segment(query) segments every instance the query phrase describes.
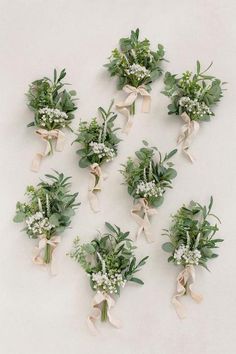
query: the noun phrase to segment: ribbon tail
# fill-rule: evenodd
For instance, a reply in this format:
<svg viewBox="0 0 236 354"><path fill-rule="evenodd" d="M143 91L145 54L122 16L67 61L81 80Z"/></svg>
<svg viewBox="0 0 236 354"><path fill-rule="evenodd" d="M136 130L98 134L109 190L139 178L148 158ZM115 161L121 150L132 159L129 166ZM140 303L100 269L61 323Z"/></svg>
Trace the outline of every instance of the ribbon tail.
<svg viewBox="0 0 236 354"><path fill-rule="evenodd" d="M97 335L99 333L95 325L95 323L99 318L101 314L101 310L97 307L94 307L91 313L88 317L87 320L87 324L89 329L93 335Z"/></svg>
<svg viewBox="0 0 236 354"><path fill-rule="evenodd" d="M190 270L191 279L192 279L191 283L189 285L189 291L192 298L196 303L200 303L203 299L203 296L200 294L193 291L192 288L195 281L195 269L192 267Z"/></svg>
<svg viewBox="0 0 236 354"><path fill-rule="evenodd" d="M110 311L108 311L107 314L109 321L114 327L118 329L121 328L122 324L120 320L115 317L111 315Z"/></svg>
<svg viewBox="0 0 236 354"><path fill-rule="evenodd" d="M181 302L180 302L178 298L183 296L186 292L186 290L185 286L187 282L189 274L188 275L188 270L185 268L184 270L180 272L177 278L177 289L176 293L173 297L172 299L172 303L174 307L176 312L180 319L182 319L186 318L186 314L185 309Z"/></svg>
<svg viewBox="0 0 236 354"><path fill-rule="evenodd" d="M182 319L186 318L186 314L185 309L181 302L177 299L178 295L175 295L172 299L172 303L179 318Z"/></svg>
<svg viewBox="0 0 236 354"><path fill-rule="evenodd" d="M142 112L144 113L148 113L150 112L151 100L151 96L149 95L147 96L143 96L142 107Z"/></svg>
<svg viewBox="0 0 236 354"><path fill-rule="evenodd" d="M65 143L65 135L62 131L58 130L58 134L56 144L56 151L60 152L63 151Z"/></svg>
<svg viewBox="0 0 236 354"><path fill-rule="evenodd" d="M150 243L154 242L154 241L151 230L151 226L149 218L147 213L145 213L143 221L143 227L144 233L148 242Z"/></svg>
<svg viewBox="0 0 236 354"><path fill-rule="evenodd" d="M127 107L119 106L117 103L116 108L120 114L121 113L127 120L127 121L124 126L123 131L124 133L128 134L133 124L133 117L134 116L130 115L129 109Z"/></svg>
<svg viewBox="0 0 236 354"><path fill-rule="evenodd" d="M96 182L96 177L92 172L91 175L91 185L89 186L88 193L88 197L90 205L91 208L94 213L96 213L100 212L100 205L97 193L101 191L101 188L99 184L101 176L98 177L99 179L97 183Z"/></svg>
<svg viewBox="0 0 236 354"><path fill-rule="evenodd" d="M48 140L44 138L42 139L45 144L45 148L43 152L41 153L37 153L34 158L31 164L31 171L36 172L38 172L40 168L41 164L43 158L50 154L51 150L51 146Z"/></svg>

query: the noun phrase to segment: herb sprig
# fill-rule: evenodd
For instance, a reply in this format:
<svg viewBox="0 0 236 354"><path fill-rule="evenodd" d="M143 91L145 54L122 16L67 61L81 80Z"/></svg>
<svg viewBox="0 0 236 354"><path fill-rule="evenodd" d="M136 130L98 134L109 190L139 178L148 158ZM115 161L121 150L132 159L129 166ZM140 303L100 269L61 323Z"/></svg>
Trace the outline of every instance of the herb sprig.
<svg viewBox="0 0 236 354"><path fill-rule="evenodd" d="M54 75L52 81L50 78L46 77L37 80L31 83L27 94L29 108L34 112L34 121L28 124L28 127L33 126L48 130L60 129L65 127L69 128L71 123L74 118L74 112L77 108L76 103L76 90L67 91L64 87L69 84L62 82L66 75L66 70L64 69L58 74L56 69L54 69Z"/></svg>
<svg viewBox="0 0 236 354"><path fill-rule="evenodd" d="M101 165L112 160L117 156L118 144L121 140L117 136L116 131L120 128L114 128L114 122L117 116L112 110L113 100L110 106L107 111L100 107L98 109L102 119L102 123L99 123L98 118L93 118L90 123L86 122L81 122L79 128L79 132L77 138L74 142L81 144L81 148L77 150L77 155L78 153L80 157L79 164L80 167L85 168L95 163Z"/></svg>
<svg viewBox="0 0 236 354"><path fill-rule="evenodd" d="M177 74L172 74L166 71L164 79L165 88L162 93L171 98L171 104L168 105L169 114L181 115L184 111L187 113L191 120L200 121L209 121L214 114L212 110L216 103L220 101L223 95L223 82L215 77L206 74L212 65L212 62L206 70L201 71L201 65L199 61L197 61L195 74L189 71L184 72L178 79Z"/></svg>
<svg viewBox="0 0 236 354"><path fill-rule="evenodd" d="M128 238L130 232L122 232L118 226L113 226L109 223L105 223L108 232L101 234L90 242L82 245L78 237L74 240L72 252L70 252L70 256L81 265L81 266L89 276L90 281L90 285L93 291L104 293L107 295L120 295L120 290L125 286L128 281L134 282L142 285L143 281L135 276L135 275L145 263L148 257L143 258L141 261L137 262L134 252L135 248L131 239ZM101 317L101 321L107 321L107 304L104 299L102 306Z"/></svg>
<svg viewBox="0 0 236 354"><path fill-rule="evenodd" d="M207 263L210 259L214 259L219 255L214 252L218 248L218 244L223 241L223 239L213 238L218 230L218 225L211 222L210 217L216 218L219 222L219 219L211 212L213 203L213 199L211 196L209 206L203 206L193 200L188 206L183 205L172 218L172 224L169 230L165 230L164 234L170 238L170 242L167 242L162 245L163 250L171 254L171 255L167 260L177 265L189 266L187 265L200 265L207 269Z"/></svg>
<svg viewBox="0 0 236 354"><path fill-rule="evenodd" d="M36 187L32 186L28 186L26 190L27 202L17 202L16 207L16 213L13 221L19 223L24 222L25 226L24 230L30 239L40 239L44 236L48 241L55 235L63 233L65 229L69 227L71 222L71 218L75 213L75 208L81 203L77 203L76 200L78 193L71 194L70 191L71 184L69 181L71 177L65 177L63 173L58 173L56 170L53 175L49 174L44 175L47 179L40 182ZM50 263L52 250L50 244L47 244L45 251L44 260L45 263Z"/></svg>
<svg viewBox="0 0 236 354"><path fill-rule="evenodd" d="M128 187L128 193L136 200L143 197L147 202L149 206L158 207L164 202L164 194L167 188L172 188L172 180L176 177L177 173L173 167L173 163L170 161L171 157L178 151L176 149L163 156L156 147L149 147L147 142L143 140L144 146L135 153L138 161L128 158L127 163L122 165L123 169L121 172Z"/></svg>
<svg viewBox="0 0 236 354"><path fill-rule="evenodd" d="M111 55L109 58L109 63L105 65L112 77L117 75L118 79L118 83L117 86L120 91L126 84L136 87L144 84L149 91L151 90L151 83L155 81L162 73L161 63L164 59L164 53L165 55L164 47L160 44L158 44L158 50L154 51L150 49L150 42L147 38L141 41L139 39L139 28L134 31L131 31L130 37L126 38L121 38L119 42L120 46L120 49L117 48L113 50Z"/></svg>

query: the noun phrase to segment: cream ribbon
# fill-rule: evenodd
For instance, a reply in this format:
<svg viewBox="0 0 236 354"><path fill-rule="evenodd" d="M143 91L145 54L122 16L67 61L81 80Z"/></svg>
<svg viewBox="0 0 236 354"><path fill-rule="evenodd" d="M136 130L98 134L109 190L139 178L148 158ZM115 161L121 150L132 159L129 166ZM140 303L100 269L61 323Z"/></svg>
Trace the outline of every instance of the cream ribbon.
<svg viewBox="0 0 236 354"><path fill-rule="evenodd" d="M92 210L96 213L100 211L99 200L97 194L97 193L101 191L102 187L102 183L107 177L106 175L102 173L101 167L96 163L95 163L90 166L90 181L88 189L88 197L90 205Z"/></svg>
<svg viewBox="0 0 236 354"><path fill-rule="evenodd" d="M145 235L148 242L154 242L151 231L151 226L150 222L149 217L150 216L157 214L157 213L156 209L152 208L149 207L147 202L144 198L140 198L142 199L139 199L138 203L134 205L133 209L131 210L131 214L135 220L139 227L138 231L136 235L136 238L138 238L142 232L143 231ZM143 213L143 217L142 217L138 214Z"/></svg>
<svg viewBox="0 0 236 354"><path fill-rule="evenodd" d="M190 119L190 118L186 112L181 113L181 117L185 123L182 127L177 141L179 145L181 142L182 144L182 149L184 153L190 160L193 163L195 159L194 158L189 152L189 149L191 144L194 137L198 132L200 127L198 122Z"/></svg>
<svg viewBox="0 0 236 354"><path fill-rule="evenodd" d="M123 91L128 94L128 95L124 101L116 104L117 109L121 114L127 118L127 122L123 130L123 132L127 133L128 134L131 127L132 127L133 121L133 117L130 113L129 107L134 103L138 96L139 94L143 98L142 103L142 112L147 114L150 110L151 99L151 95L146 90L144 85L142 85L136 88L136 87L130 85L126 85L123 87Z"/></svg>
<svg viewBox="0 0 236 354"><path fill-rule="evenodd" d="M97 292L93 299L92 304L92 310L90 314L87 319L87 323L89 328L94 335L98 334L98 332L96 328L95 323L100 317L101 316L101 312L100 305L101 307L103 301L107 301L107 314L109 322L115 327L118 328L122 327L121 326L121 322L113 316L112 316L110 311L115 305L115 300L109 295L105 293L99 292Z"/></svg>
<svg viewBox="0 0 236 354"><path fill-rule="evenodd" d="M173 296L172 300L172 304L174 305L176 312L181 319L185 318L186 316L185 312L184 307L178 299L180 297L181 297L186 294L187 291L189 291L190 295L195 302L200 303L203 299L202 295L201 295L197 293L192 290L192 287L195 281L195 270L194 266L190 265L188 265L178 274L177 279L177 291L175 295Z"/></svg>
<svg viewBox="0 0 236 354"><path fill-rule="evenodd" d="M41 265L46 265L46 264L43 257L42 256L43 250L46 248L47 244L51 246L52 247L51 256L51 271L53 274L52 269L53 257L53 253L55 249L60 242L61 241L61 237L59 236L53 236L49 239L44 235L40 235L39 238L39 243L37 247L35 247L33 256L32 260L34 264Z"/></svg>
<svg viewBox="0 0 236 354"><path fill-rule="evenodd" d="M49 140L56 140L56 145L55 150L61 152L59 151L63 151L64 147L65 139L65 134L61 131L57 129L53 130L49 130L43 129L39 128L41 129L37 129L35 133L40 136L40 137L43 141L45 143L45 147L43 152L39 153L36 154L32 162L31 169L32 171L37 172L39 171L40 165L43 158L50 154L51 150L51 146Z"/></svg>

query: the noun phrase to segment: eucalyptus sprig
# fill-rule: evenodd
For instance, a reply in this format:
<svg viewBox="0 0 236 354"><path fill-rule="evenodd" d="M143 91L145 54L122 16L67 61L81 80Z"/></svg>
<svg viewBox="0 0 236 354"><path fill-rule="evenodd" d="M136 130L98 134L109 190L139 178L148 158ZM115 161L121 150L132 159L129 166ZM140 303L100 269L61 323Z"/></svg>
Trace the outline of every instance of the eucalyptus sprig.
<svg viewBox="0 0 236 354"><path fill-rule="evenodd" d="M67 91L64 87L69 84L62 82L66 75L66 70L64 69L58 74L56 69L54 69L54 74L53 79L46 77L37 80L31 83L27 94L29 108L34 112L34 121L28 124L28 127L33 126L44 129L49 131L54 129L69 128L71 123L74 118L74 112L77 108L76 101L76 90Z"/></svg>
<svg viewBox="0 0 236 354"><path fill-rule="evenodd" d="M56 170L54 174L45 174L46 180L43 180L35 187L31 185L27 187L26 191L27 201L23 202L17 202L16 207L16 213L14 218L14 222L19 223L24 222L25 225L24 230L30 239L35 239L44 240L45 246L41 251L44 251L43 262L47 264L51 262L54 246L53 242L58 235L64 232L64 230L70 226L71 218L75 213L75 208L81 203L77 203L76 200L78 193L71 194L70 190L71 184L69 180L72 177L65 177L63 173L58 173Z"/></svg>
<svg viewBox="0 0 236 354"><path fill-rule="evenodd" d="M158 207L164 202L164 194L167 188L172 188L172 180L176 177L177 173L173 166L173 164L170 160L177 151L176 149L163 156L156 147L150 147L146 141L143 141L144 146L135 152L136 157L136 161L129 157L125 165L124 163L121 172L124 177L124 182L128 187L128 193L136 200L142 198L146 200L149 206Z"/></svg>
<svg viewBox="0 0 236 354"><path fill-rule="evenodd" d="M120 47L113 50L111 55L109 58L109 63L105 65L112 77L117 75L118 79L118 84L117 86L120 91L126 84L136 87L141 85L145 85L149 92L151 89L151 83L155 81L162 73L161 63L164 59L164 55L165 53L164 48L160 43L156 51L151 50L149 39L139 40L139 28L134 31L131 31L130 37L126 38L121 38L119 42Z"/></svg>
<svg viewBox="0 0 236 354"><path fill-rule="evenodd" d="M81 148L77 150L77 154L79 154L80 158L79 162L79 166L83 168L89 167L95 163L101 165L112 160L117 156L118 144L121 140L117 136L116 131L120 128L114 128L114 122L117 117L117 115L112 112L113 100L110 106L107 111L100 107L99 106L98 110L102 119L101 124L97 118L93 118L90 123L86 122L81 122L79 128L79 132L76 140L74 141L81 144Z"/></svg>
<svg viewBox="0 0 236 354"><path fill-rule="evenodd" d="M196 68L196 72L185 71L179 78L176 74L172 74L166 71L164 79L165 88L162 93L171 98L171 104L168 105L169 114L173 114L180 115L185 112L187 113L191 120L198 121L209 121L214 114L212 110L216 103L220 101L223 95L223 82L215 77L206 74L212 65L212 62L205 71L201 69L201 65L199 61L197 61Z"/></svg>
<svg viewBox="0 0 236 354"><path fill-rule="evenodd" d="M199 265L207 269L207 263L210 259L214 259L219 255L214 252L218 248L218 244L224 240L214 237L218 229L217 223L212 223L211 219L212 217L219 221L218 217L211 213L213 203L213 199L211 196L209 206L203 206L193 200L188 206L183 205L172 218L172 224L169 230L165 230L164 234L170 238L170 242L167 242L162 245L163 250L171 254L168 260L176 265L181 265L185 266L192 265L196 266Z"/></svg>
<svg viewBox="0 0 236 354"><path fill-rule="evenodd" d="M101 321L108 321L108 300L115 295L120 295L121 288L124 288L128 281L137 283L142 285L143 281L135 276L135 275L145 263L148 257L144 258L138 262L135 256L134 251L136 247L133 244L132 240L128 238L130 232L122 232L118 226L113 226L109 223L105 223L106 227L108 231L104 234L100 234L90 242L82 245L78 237L74 240L73 247L70 253L71 257L80 264L89 277L91 287L94 292L102 294L104 297L102 303L96 304L94 306L101 306Z"/></svg>

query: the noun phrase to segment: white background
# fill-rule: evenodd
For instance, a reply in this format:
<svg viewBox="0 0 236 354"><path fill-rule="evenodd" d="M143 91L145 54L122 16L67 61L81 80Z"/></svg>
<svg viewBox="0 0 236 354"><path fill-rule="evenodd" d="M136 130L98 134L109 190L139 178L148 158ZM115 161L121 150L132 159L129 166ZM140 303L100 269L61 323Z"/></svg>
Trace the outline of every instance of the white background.
<svg viewBox="0 0 236 354"><path fill-rule="evenodd" d="M235 97L235 65L236 61L235 18L236 6L235 1L203 0L166 1L68 0L61 1L19 0L9 1L0 0L0 53L1 185L0 303L0 354L73 354L77 353L152 354L210 354L235 354L236 298L236 273L235 260L236 238L235 213L236 186ZM107 107L113 97L117 99L125 96L116 90L116 80L111 80L103 66L112 49L116 47L120 37L129 35L130 29L140 28L142 37L149 37L154 49L158 42L164 44L168 61L164 69L178 74L187 69L194 70L197 58L205 67L213 60L212 74L228 82L225 96L215 110L216 116L210 123L202 123L199 134L191 148L198 160L193 166L180 153L174 158L178 175L174 182L174 189L167 192L164 203L152 221L152 227L156 242L150 246L142 236L138 241L138 256L150 255L150 260L140 274L145 283L143 287L136 285L127 285L117 302L113 313L123 321L123 329L117 330L106 324L99 326L100 335L96 337L91 336L86 326L86 317L89 312L92 295L86 276L78 265L64 254L69 251L74 237L79 234L83 241L91 240L95 235L97 229L103 230L104 221L114 222L134 235L136 226L129 213L132 203L125 187L121 185L120 164L140 146L144 138L164 152L174 149L181 121L167 115L168 99L159 93L163 86L162 78L152 86L152 110L149 115L141 114L139 101L134 126L129 136L122 136L118 158L105 169L109 176L101 196L102 213L94 215L89 209L87 199L88 170L78 168L77 145L70 146L75 136L68 132L66 150L44 161L39 175L32 173L29 168L34 153L40 151L41 145L32 128L25 127L32 119L32 113L28 111L24 94L30 82L45 75L50 76L54 67L67 69L67 79L77 91L80 98L74 128L78 126L79 119L90 119L97 114L97 106ZM175 289L175 280L179 269L167 263L167 255L160 248L165 239L161 234L161 229L169 227L170 215L185 202L195 199L202 203L207 203L211 194L215 197L214 211L223 220L218 236L225 239L219 251L220 257L209 263L211 274L202 268L197 270L196 289L204 295L204 302L198 306L190 299L183 299L189 316L183 321L178 319L169 301ZM52 168L73 176L73 190L80 193L79 198L82 204L72 222L72 228L63 234L63 240L56 252L58 275L51 278L47 272L31 263L31 254L34 244L20 230L22 225L12 223L16 200L22 200L26 185L35 183ZM122 126L124 120L120 116L117 123Z"/></svg>

